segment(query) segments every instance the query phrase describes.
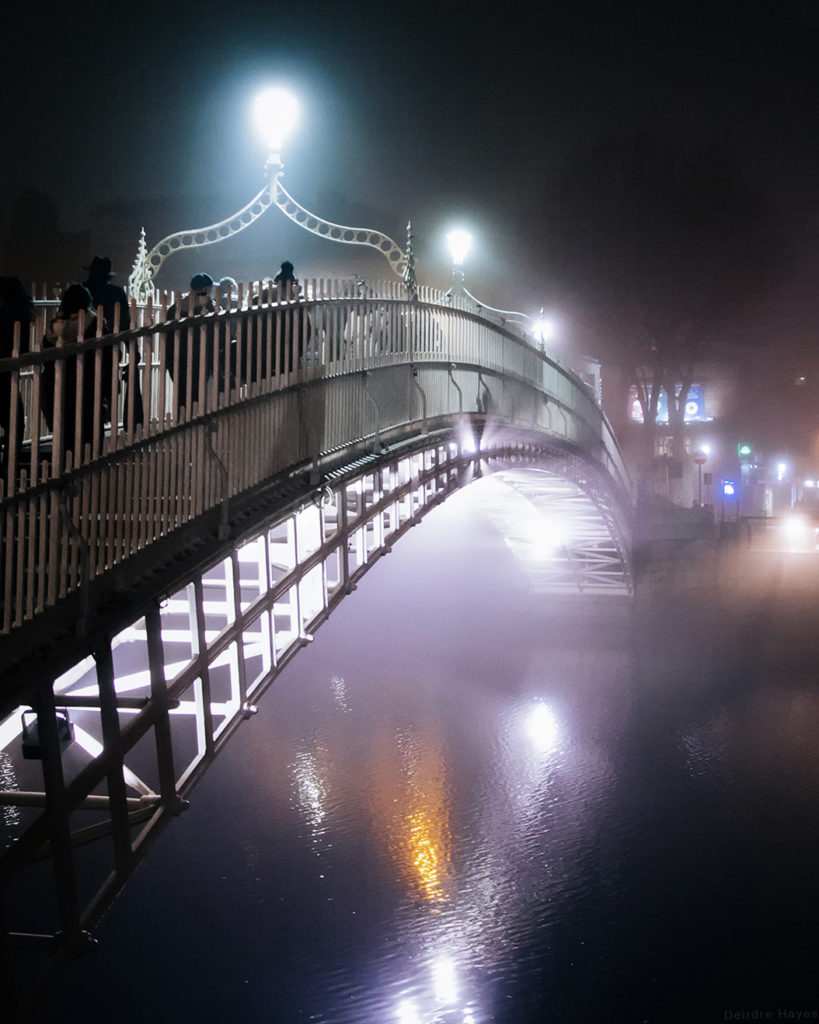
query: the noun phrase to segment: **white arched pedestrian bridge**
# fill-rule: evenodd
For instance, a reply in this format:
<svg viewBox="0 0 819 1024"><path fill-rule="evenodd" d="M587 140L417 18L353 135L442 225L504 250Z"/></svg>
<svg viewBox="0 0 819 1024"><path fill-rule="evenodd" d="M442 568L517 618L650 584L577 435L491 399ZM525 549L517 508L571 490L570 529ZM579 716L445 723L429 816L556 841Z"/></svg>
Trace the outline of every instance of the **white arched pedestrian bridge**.
<svg viewBox="0 0 819 1024"><path fill-rule="evenodd" d="M630 594L630 482L615 438L588 385L506 324L489 319L464 298L422 288L411 301L399 284L311 281L297 301L253 287L238 290L230 309L206 316L168 315L166 304L133 309L135 329L43 351L40 329L16 341L14 356L0 363L0 385L25 399L25 436L11 424L0 507L2 614L0 621L0 747L6 756L0 801L15 838L2 858L4 884L14 880L47 853L54 896L54 924L32 926L12 884L4 906L6 963L32 949L53 965L77 951L168 816L178 812L196 781L263 692L376 559L431 508L476 477L493 473L505 486L504 532L537 568L539 589L556 594ZM94 841L112 850L109 870L92 889L77 880L76 849ZM94 409L93 424L65 414L73 404ZM28 759L20 760L21 728L28 713Z"/></svg>

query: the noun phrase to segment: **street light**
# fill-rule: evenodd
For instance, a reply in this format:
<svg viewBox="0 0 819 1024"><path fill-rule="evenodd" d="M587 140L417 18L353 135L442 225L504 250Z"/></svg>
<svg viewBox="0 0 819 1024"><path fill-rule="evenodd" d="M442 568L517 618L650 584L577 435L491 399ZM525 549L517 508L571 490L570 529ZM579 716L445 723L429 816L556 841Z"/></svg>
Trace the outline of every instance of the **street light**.
<svg viewBox="0 0 819 1024"><path fill-rule="evenodd" d="M203 247L226 239L249 227L272 205L276 205L289 219L305 230L326 239L344 244L369 246L380 252L404 281L411 298L417 292L411 226L407 224L407 242L405 252L391 238L376 230L346 226L327 221L303 207L291 196L282 183L283 167L281 152L284 142L295 126L299 117L299 103L293 95L278 86L260 93L254 104L255 120L269 150L264 170L267 183L247 205L226 219L205 227L177 232L164 238L148 251L143 227L128 285L130 295L143 302L154 295L154 279L163 262L177 251Z"/></svg>
<svg viewBox="0 0 819 1024"><path fill-rule="evenodd" d="M702 467L705 463L707 459L707 454L706 449L702 448L694 452L694 461L698 468L698 506L702 508Z"/></svg>
<svg viewBox="0 0 819 1024"><path fill-rule="evenodd" d="M451 231L445 236L449 247L452 260L454 266L462 267L471 248L473 239L472 234L465 230L457 229Z"/></svg>
<svg viewBox="0 0 819 1024"><path fill-rule="evenodd" d="M459 228L450 231L445 235L452 263L452 274L450 290L446 293L450 297L464 295L481 309L497 315L504 323L508 322L520 327L530 330L537 344L542 348L546 339L551 337L551 325L544 319L542 307L537 320L523 312L496 308L484 303L472 294L465 286L464 263L472 247L473 237L467 230Z"/></svg>
<svg viewBox="0 0 819 1024"><path fill-rule="evenodd" d="M467 231L462 229L455 229L447 233L446 238L452 262L452 279L451 292L456 293L465 291L463 266L471 248L473 239L471 234Z"/></svg>
<svg viewBox="0 0 819 1024"><path fill-rule="evenodd" d="M254 105L254 116L259 132L266 141L270 155L267 161L281 164L280 154L285 141L291 134L299 119L300 109L298 101L292 93L280 87L274 87L264 91L257 96Z"/></svg>
<svg viewBox="0 0 819 1024"><path fill-rule="evenodd" d="M545 348L547 342L553 338L554 334L554 326L552 322L544 318L544 312L542 307L533 327L533 335L535 340L542 349Z"/></svg>

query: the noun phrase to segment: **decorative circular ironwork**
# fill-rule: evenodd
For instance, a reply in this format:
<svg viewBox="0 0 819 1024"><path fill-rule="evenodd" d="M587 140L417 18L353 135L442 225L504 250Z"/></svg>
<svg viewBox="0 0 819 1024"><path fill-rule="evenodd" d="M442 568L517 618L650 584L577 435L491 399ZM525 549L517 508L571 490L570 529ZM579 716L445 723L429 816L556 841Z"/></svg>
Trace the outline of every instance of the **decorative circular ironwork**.
<svg viewBox="0 0 819 1024"><path fill-rule="evenodd" d="M281 211L290 219L302 227L317 235L346 244L366 245L377 250L385 256L395 272L404 277L409 263L408 257L392 239L378 231L335 224L321 218L300 206L286 190L277 175L272 187L274 201Z"/></svg>
<svg viewBox="0 0 819 1024"><path fill-rule="evenodd" d="M134 296L144 298L151 292L153 279L166 258L181 249L198 247L215 243L233 235L251 224L267 210L274 200L273 186L267 185L241 210L221 222L198 229L182 231L165 237L147 253L142 249L135 262L134 268L129 278L129 291Z"/></svg>
<svg viewBox="0 0 819 1024"><path fill-rule="evenodd" d="M151 293L155 276L165 259L180 249L204 246L225 239L249 226L269 208L274 202L287 217L311 233L346 244L366 245L382 253L396 273L406 280L410 294L414 294L414 261L410 248L407 254L389 237L378 231L335 224L321 218L300 206L281 185L280 172L242 209L223 221L203 228L178 232L163 239L149 252L145 253L144 232L140 250L129 278L129 287L131 294L144 299Z"/></svg>

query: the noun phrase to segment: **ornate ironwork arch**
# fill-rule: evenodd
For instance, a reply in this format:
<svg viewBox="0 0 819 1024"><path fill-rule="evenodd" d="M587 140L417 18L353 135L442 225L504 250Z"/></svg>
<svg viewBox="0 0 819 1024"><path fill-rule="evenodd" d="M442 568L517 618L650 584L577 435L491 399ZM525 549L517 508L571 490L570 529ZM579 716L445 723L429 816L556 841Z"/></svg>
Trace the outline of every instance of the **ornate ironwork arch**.
<svg viewBox="0 0 819 1024"><path fill-rule="evenodd" d="M396 274L404 280L410 297L414 298L417 291L412 243L411 224L407 226L408 238L406 252L392 239L380 231L337 224L312 213L301 205L285 188L281 181L283 170L282 164L269 164L266 168L270 181L246 206L222 221L205 227L180 231L167 236L147 252L143 228L137 254L128 282L129 293L139 301L145 301L153 293L155 276L166 259L180 250L197 248L223 241L248 227L257 220L274 204L292 221L304 229L320 237L343 244L368 246L381 253Z"/></svg>

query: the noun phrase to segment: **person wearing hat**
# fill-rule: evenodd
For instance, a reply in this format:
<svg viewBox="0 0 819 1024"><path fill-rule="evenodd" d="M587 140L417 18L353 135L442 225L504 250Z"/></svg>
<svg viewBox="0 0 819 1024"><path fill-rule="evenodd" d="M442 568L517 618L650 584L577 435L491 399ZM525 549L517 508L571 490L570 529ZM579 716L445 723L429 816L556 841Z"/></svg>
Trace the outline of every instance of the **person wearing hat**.
<svg viewBox="0 0 819 1024"><path fill-rule="evenodd" d="M99 427L96 438L98 450L102 450L103 424L111 420L111 387L114 351L111 345L102 348L101 375L97 380L97 360L91 353L84 358L82 372L83 396L80 414L80 447L75 451L77 418L76 397L78 359L76 354L62 360L62 432L64 453L73 452L73 466L77 466L83 457L85 446L94 440L93 428L96 402L100 403ZM109 333L106 323L98 321L90 291L82 284L76 283L67 287L62 295L58 312L49 325L43 340L43 351L60 344L68 345L96 337L98 332L103 335ZM42 410L49 430L53 433L55 425L54 412L56 385L56 361L49 361L43 367L41 381ZM78 336L81 313L83 318L83 336Z"/></svg>
<svg viewBox="0 0 819 1024"><path fill-rule="evenodd" d="M127 294L123 287L110 283L114 275L111 258L95 256L88 267L82 268L88 271L88 278L83 283L90 293L95 308L102 306L105 320L111 331L126 331L130 329L130 312Z"/></svg>
<svg viewBox="0 0 819 1024"><path fill-rule="evenodd" d="M289 322L289 331L286 327L282 340L286 350L281 355L281 368L291 369L304 364L305 349L309 352L312 333L311 321L300 308L285 311L286 322ZM294 273L294 265L289 261L284 261L278 274L273 279L277 289L277 295L283 301L301 300L301 286Z"/></svg>
<svg viewBox="0 0 819 1024"><path fill-rule="evenodd" d="M102 308L105 321L109 329L116 333L128 331L131 325L131 316L128 298L125 289L110 282L115 274L112 269L112 262L110 258L96 255L91 261L89 266L82 268L89 272L84 285L92 296L94 309ZM140 357L138 344L134 339L129 346L130 350L129 365L124 371L126 383L125 410L128 431L132 430L136 425L143 423L143 408L139 367Z"/></svg>
<svg viewBox="0 0 819 1024"><path fill-rule="evenodd" d="M202 327L186 326L166 333L166 367L174 385L174 403L178 408L187 406L188 353L192 352L191 365L191 403L199 402L200 353L204 346L206 385L212 376L214 335L214 324L210 322ZM212 292L215 282L209 274L201 272L194 275L190 282L190 291L180 297L179 302L172 304L167 313L167 322L192 316L204 316L218 311ZM175 379L175 359L178 341L178 379Z"/></svg>
<svg viewBox="0 0 819 1024"><path fill-rule="evenodd" d="M285 300L299 299L301 290L298 280L294 274L294 266L292 262L288 261L284 261L281 265L280 271L274 278L274 284L281 285L281 298Z"/></svg>

